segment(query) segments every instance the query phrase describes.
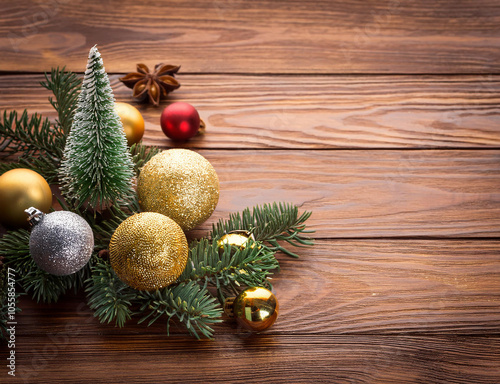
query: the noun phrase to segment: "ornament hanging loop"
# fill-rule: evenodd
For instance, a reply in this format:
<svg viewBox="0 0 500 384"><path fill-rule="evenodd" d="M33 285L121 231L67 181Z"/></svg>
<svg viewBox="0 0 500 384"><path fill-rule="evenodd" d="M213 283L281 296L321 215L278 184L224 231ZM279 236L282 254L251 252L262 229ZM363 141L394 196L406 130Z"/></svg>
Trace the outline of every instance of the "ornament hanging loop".
<svg viewBox="0 0 500 384"><path fill-rule="evenodd" d="M30 224L30 226L33 226L39 223L45 214L41 211L33 207L31 207L27 209L23 212L26 212L29 216L27 220Z"/></svg>

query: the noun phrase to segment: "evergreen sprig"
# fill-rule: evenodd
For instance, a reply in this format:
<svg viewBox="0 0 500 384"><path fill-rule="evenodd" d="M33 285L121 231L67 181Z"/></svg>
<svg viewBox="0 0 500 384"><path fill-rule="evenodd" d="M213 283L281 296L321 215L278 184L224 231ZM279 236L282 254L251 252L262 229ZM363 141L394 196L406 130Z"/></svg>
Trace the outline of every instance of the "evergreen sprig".
<svg viewBox="0 0 500 384"><path fill-rule="evenodd" d="M58 68L52 70L50 76L45 74L46 81L40 84L53 92L55 99L50 96L49 101L58 113L59 118L53 126L48 119L36 114L29 116L26 109L19 115L17 111L5 112L0 120L0 158L8 159L14 156L18 159L14 162L0 164L0 174L12 169L21 167L34 170L41 174L49 183L55 183L65 144L76 105L80 81L76 74Z"/></svg>
<svg viewBox="0 0 500 384"><path fill-rule="evenodd" d="M41 174L51 183L55 180L57 173L57 166L59 159L54 151L57 148L59 135L53 130L49 120L37 114L29 115L25 109L20 115L15 111L8 112L4 110L3 118L0 122L0 157L7 158L17 155L17 166L33 169Z"/></svg>
<svg viewBox="0 0 500 384"><path fill-rule="evenodd" d="M225 246L222 251L216 242L211 242L207 239L201 239L200 241L196 241L191 244L189 258L185 269L178 280L182 282L189 281L205 282L217 288L219 298L223 303L224 299L224 292L228 288L232 290L234 295L237 291L239 286L264 286L271 287L268 278L272 273L272 271L279 268L279 264L274 255L275 253L267 248L260 245L249 240L245 248L235 250L235 247L229 246Z"/></svg>
<svg viewBox="0 0 500 384"><path fill-rule="evenodd" d="M169 334L170 320L175 317L188 328L187 329L194 337L199 338L198 332L210 339L213 335L212 324L221 322L222 309L214 297L212 297L205 286L201 286L192 280L188 282L176 285L152 292L141 291L138 296L138 300L143 302L139 312L146 313L137 323L141 323L149 319L148 327L162 317L167 317L167 334Z"/></svg>
<svg viewBox="0 0 500 384"><path fill-rule="evenodd" d="M216 240L225 234L235 230L245 230L251 232L257 241L267 243L269 249L276 251L280 251L292 257L298 257L298 255L290 251L278 243L284 241L294 246L309 246L313 245L313 240L304 234L312 233L315 231L306 230L305 222L311 216L311 212L305 212L298 216L298 207L289 203L274 203L254 207L251 211L248 207L242 213L236 213L230 214L229 220L221 220L217 223L213 225L212 231L209 237Z"/></svg>
<svg viewBox="0 0 500 384"><path fill-rule="evenodd" d="M132 312L131 305L137 298L137 291L123 283L116 275L109 263L101 260L92 268L92 275L87 281L87 286L86 290L88 297L88 303L90 308L94 310L94 316L99 318L102 323L115 321L115 324L119 327L123 327L126 321L131 318Z"/></svg>
<svg viewBox="0 0 500 384"><path fill-rule="evenodd" d="M160 148L152 146L146 146L141 143L137 143L132 145L129 150L131 154L134 165L134 170L138 178L140 170L152 157L161 152Z"/></svg>
<svg viewBox="0 0 500 384"><path fill-rule="evenodd" d="M58 120L56 120L56 125L65 137L69 134L76 108L81 81L76 74L65 70L65 66L61 69L59 67L51 69L50 77L46 72L45 75L45 81L39 82L42 86L49 90L54 94L55 98L49 97L49 101L58 114ZM63 145L59 148L61 156L64 146L64 142Z"/></svg>

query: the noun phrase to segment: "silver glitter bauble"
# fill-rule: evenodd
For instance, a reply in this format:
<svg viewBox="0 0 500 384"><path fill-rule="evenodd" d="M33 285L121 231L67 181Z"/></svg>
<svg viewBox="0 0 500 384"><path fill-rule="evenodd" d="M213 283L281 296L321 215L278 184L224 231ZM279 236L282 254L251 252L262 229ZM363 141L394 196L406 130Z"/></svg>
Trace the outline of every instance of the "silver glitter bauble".
<svg viewBox="0 0 500 384"><path fill-rule="evenodd" d="M45 214L33 208L26 210L30 216L29 220L33 227L30 237L30 252L32 257L40 269L54 275L68 275L76 272L84 267L91 257L94 246L94 239L92 231L89 225L83 218L76 214L68 211L57 211L47 214Z"/></svg>

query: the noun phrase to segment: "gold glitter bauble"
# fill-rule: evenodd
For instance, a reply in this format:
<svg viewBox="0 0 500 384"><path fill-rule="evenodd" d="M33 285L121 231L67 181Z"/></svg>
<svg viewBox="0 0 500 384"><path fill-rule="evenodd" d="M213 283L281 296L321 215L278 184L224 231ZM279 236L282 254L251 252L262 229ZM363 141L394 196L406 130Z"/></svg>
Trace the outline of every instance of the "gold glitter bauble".
<svg viewBox="0 0 500 384"><path fill-rule="evenodd" d="M11 227L28 227L27 215L24 211L32 206L47 214L52 204L52 192L47 182L41 175L34 171L22 168L18 168L5 172L0 178L0 222L6 226Z"/></svg>
<svg viewBox="0 0 500 384"><path fill-rule="evenodd" d="M224 310L229 317L235 318L239 325L253 331L261 331L266 329L273 325L278 316L279 308L278 302L274 294L270 291L262 287L252 287L244 290L235 298L227 298L224 305Z"/></svg>
<svg viewBox="0 0 500 384"><path fill-rule="evenodd" d="M181 274L185 268L187 262L189 247L185 236L180 226L171 219L159 213L145 212L133 215L121 223L112 236L110 243L110 263L119 278L127 284L136 289L149 291L163 288L174 282Z"/></svg>
<svg viewBox="0 0 500 384"><path fill-rule="evenodd" d="M138 179L137 192L142 211L159 212L171 218L180 225L183 230L188 231L207 220L215 209L219 198L219 181L214 168L204 157L193 151L184 149L172 149L161 152L150 159L142 169Z"/></svg>

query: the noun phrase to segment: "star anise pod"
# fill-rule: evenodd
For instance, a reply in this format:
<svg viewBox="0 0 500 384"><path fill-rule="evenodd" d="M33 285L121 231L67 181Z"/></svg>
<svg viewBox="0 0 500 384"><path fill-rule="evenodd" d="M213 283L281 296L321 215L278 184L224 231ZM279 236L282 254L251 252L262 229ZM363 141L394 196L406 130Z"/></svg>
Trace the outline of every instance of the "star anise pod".
<svg viewBox="0 0 500 384"><path fill-rule="evenodd" d="M155 66L155 70L151 73L145 64L137 64L137 72L132 72L119 79L122 82L128 87L133 89L133 96L141 101L148 101L158 107L161 97L166 97L168 93L180 88L180 84L174 77L180 68L180 66L171 65L160 63Z"/></svg>

